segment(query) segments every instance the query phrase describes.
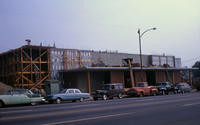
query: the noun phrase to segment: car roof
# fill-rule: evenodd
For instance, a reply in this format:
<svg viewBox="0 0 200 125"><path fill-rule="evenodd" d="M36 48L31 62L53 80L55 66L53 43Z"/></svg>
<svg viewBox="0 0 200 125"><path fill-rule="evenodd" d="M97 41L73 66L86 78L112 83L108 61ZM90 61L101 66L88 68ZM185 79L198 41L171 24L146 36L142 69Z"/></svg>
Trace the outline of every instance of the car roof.
<svg viewBox="0 0 200 125"><path fill-rule="evenodd" d="M123 83L106 83L108 84L103 84L106 85L123 85Z"/></svg>
<svg viewBox="0 0 200 125"><path fill-rule="evenodd" d="M23 91L27 91L28 89L19 88L15 88L15 89L9 89L13 91L14 90L14 91L17 90Z"/></svg>
<svg viewBox="0 0 200 125"><path fill-rule="evenodd" d="M149 84L146 82L138 82L135 84Z"/></svg>

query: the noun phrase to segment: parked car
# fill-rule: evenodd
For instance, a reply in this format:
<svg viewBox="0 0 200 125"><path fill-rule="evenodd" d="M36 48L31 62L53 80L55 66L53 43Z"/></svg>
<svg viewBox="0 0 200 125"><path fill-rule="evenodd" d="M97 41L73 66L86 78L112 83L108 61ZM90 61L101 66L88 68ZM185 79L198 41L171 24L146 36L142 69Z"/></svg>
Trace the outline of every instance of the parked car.
<svg viewBox="0 0 200 125"><path fill-rule="evenodd" d="M159 82L161 83L156 83L157 89L158 87L159 94L163 94L161 95L172 93L177 93L178 92L178 88L171 83L169 82Z"/></svg>
<svg viewBox="0 0 200 125"><path fill-rule="evenodd" d="M146 82L139 82L135 84L135 87L131 88L129 88L126 92L127 95L130 96L138 96L153 95L157 95L158 91L157 87L153 86L148 86L148 83Z"/></svg>
<svg viewBox="0 0 200 125"><path fill-rule="evenodd" d="M82 93L79 89L75 89L69 88L71 89L63 89L60 93L56 94L49 95L44 98L50 103L54 103L54 102L58 104L62 103L60 102L63 101L74 101L72 102L79 100L81 102L82 102L86 99L89 99L90 98L90 94L88 93Z"/></svg>
<svg viewBox="0 0 200 125"><path fill-rule="evenodd" d="M191 92L192 88L190 87L191 86L186 83L178 83L176 86L178 89L180 93Z"/></svg>
<svg viewBox="0 0 200 125"><path fill-rule="evenodd" d="M122 83L110 83L102 85L101 89L99 90L95 90L97 91L93 92L93 98L94 100L98 100L100 98L104 100L111 99L114 97L118 97L119 99L123 98L125 92L124 91L124 87Z"/></svg>
<svg viewBox="0 0 200 125"><path fill-rule="evenodd" d="M0 107L2 107L8 105L26 104L29 104L34 105L38 103L43 102L45 101L44 97L43 97L39 94L35 94L31 91L27 89L12 89L7 91L2 95L0 95Z"/></svg>

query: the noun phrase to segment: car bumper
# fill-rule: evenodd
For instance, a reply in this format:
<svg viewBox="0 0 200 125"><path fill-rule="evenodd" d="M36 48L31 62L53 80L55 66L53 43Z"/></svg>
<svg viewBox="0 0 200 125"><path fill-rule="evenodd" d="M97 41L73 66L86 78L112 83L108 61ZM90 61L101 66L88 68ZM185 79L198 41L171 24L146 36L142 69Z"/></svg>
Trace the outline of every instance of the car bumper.
<svg viewBox="0 0 200 125"><path fill-rule="evenodd" d="M127 94L125 95L130 96L137 96L138 95L137 91L129 91L125 93Z"/></svg>
<svg viewBox="0 0 200 125"><path fill-rule="evenodd" d="M93 98L102 98L104 96L101 94L97 94L93 95Z"/></svg>

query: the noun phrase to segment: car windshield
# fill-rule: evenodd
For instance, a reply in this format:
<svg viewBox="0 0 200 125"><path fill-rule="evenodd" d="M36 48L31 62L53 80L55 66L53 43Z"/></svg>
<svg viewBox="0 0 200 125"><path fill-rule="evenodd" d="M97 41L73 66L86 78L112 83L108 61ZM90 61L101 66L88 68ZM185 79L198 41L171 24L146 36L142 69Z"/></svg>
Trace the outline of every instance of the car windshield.
<svg viewBox="0 0 200 125"><path fill-rule="evenodd" d="M29 90L25 89L12 89L14 90L9 90L4 93L4 94L8 95L13 94L33 94L33 92Z"/></svg>
<svg viewBox="0 0 200 125"><path fill-rule="evenodd" d="M138 83L137 82L136 87L144 87L146 85L143 83Z"/></svg>
<svg viewBox="0 0 200 125"><path fill-rule="evenodd" d="M109 90L110 88L110 86L108 85L103 85L102 88L104 90Z"/></svg>
<svg viewBox="0 0 200 125"><path fill-rule="evenodd" d="M168 84L164 82L163 83L159 83L156 85L161 86L166 86Z"/></svg>
<svg viewBox="0 0 200 125"><path fill-rule="evenodd" d="M162 86L162 83L157 83L157 86Z"/></svg>
<svg viewBox="0 0 200 125"><path fill-rule="evenodd" d="M179 87L183 87L185 85L178 84L180 85L176 85Z"/></svg>
<svg viewBox="0 0 200 125"><path fill-rule="evenodd" d="M60 93L65 93L67 89L63 89Z"/></svg>

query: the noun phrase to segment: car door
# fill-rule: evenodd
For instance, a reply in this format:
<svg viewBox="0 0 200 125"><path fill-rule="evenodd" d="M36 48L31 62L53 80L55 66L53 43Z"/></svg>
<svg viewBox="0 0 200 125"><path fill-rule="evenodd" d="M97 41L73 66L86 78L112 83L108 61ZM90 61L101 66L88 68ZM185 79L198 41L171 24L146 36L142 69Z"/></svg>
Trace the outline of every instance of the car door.
<svg viewBox="0 0 200 125"><path fill-rule="evenodd" d="M20 91L16 90L12 90L11 95L9 99L10 100L10 104L23 104L24 102L23 101L24 95L21 94Z"/></svg>
<svg viewBox="0 0 200 125"><path fill-rule="evenodd" d="M74 100L75 96L74 98L74 90L72 89L68 89L65 94L64 96L64 100Z"/></svg>
<svg viewBox="0 0 200 125"><path fill-rule="evenodd" d="M109 96L112 97L116 96L116 90L115 85L111 85L110 88L109 92Z"/></svg>
<svg viewBox="0 0 200 125"><path fill-rule="evenodd" d="M75 91L75 95L74 96L76 100L78 100L83 97L82 92L81 94L80 90L76 89L73 91Z"/></svg>

